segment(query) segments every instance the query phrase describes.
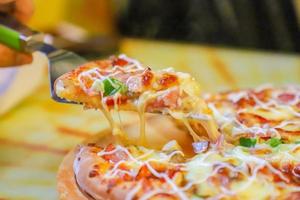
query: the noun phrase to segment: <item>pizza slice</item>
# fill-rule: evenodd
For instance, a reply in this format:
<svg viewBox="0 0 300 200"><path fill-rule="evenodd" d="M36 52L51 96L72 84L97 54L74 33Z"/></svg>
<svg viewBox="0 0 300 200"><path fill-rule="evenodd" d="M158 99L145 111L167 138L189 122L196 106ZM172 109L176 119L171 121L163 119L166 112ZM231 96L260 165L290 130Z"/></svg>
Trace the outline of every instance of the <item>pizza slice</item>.
<svg viewBox="0 0 300 200"><path fill-rule="evenodd" d="M177 119L179 119L185 124L195 140L197 141L202 139L199 133L195 133L195 129L199 130L200 134L205 136L214 142L219 138L219 134L211 112L204 101L200 97L200 87L193 77L187 73L177 72L169 68L164 70L156 71L151 70L151 68L142 66L139 62L124 55L117 56L108 58L110 59L91 62L79 67L71 72L65 74L56 80L55 85L56 95L67 100L83 104L87 108L92 108L101 109L109 121L116 135L122 135L121 131L117 128L110 114L110 110L123 110L136 111L139 113L141 124L141 143L145 143L146 140L144 131L145 123L144 112L168 114Z"/></svg>

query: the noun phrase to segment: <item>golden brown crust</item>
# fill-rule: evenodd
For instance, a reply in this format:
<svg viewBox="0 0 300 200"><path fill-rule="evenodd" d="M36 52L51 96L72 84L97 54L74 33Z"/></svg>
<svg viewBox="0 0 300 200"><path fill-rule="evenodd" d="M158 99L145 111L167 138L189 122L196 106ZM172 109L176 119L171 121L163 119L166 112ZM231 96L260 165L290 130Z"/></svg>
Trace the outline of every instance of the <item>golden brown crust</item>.
<svg viewBox="0 0 300 200"><path fill-rule="evenodd" d="M186 147L185 152L186 154L191 155L192 150L189 145L192 141L188 134L181 131L174 126L173 121L169 117L157 115L147 115L146 117L148 126L152 128L148 130L147 135L149 139L149 148L160 149L163 145L169 141L176 139L180 145ZM76 147L66 155L59 168L57 178L57 188L59 195L60 200L70 200L68 199L80 200L78 199L88 200L88 198L82 194L83 193L79 190L74 177L74 171L73 169L74 159L76 155ZM102 146L106 146L111 143L115 144L117 143L116 138L112 137L110 129L100 133L96 136L87 140L83 144L96 143ZM136 123L124 126L125 130L128 134L129 139L132 140L137 137L138 133L136 130ZM152 198L154 199L166 199L170 200L170 196L161 196L157 197ZM162 136L158 130L167 133ZM159 122L164 120L164 127Z"/></svg>
<svg viewBox="0 0 300 200"><path fill-rule="evenodd" d="M99 68L105 68L112 62L109 60L105 60L101 61L95 61L87 63L69 72L68 72L60 77L55 81L55 90L56 94L60 97L68 100L71 101L83 103L88 106L95 108L100 108L99 96L87 96L81 87L79 82L78 79L78 75L82 72L96 67Z"/></svg>
<svg viewBox="0 0 300 200"><path fill-rule="evenodd" d="M62 162L59 167L57 175L57 190L59 194L59 199L62 200L89 200L86 195L83 194L79 189L75 179L74 174L73 166L77 151L77 148L74 148L65 156ZM91 143L96 141L102 145L103 143L103 145L116 142L112 136L110 135L111 131L110 130L106 130L102 132L97 136L92 137L85 141L83 144Z"/></svg>
<svg viewBox="0 0 300 200"><path fill-rule="evenodd" d="M69 199L76 200L89 200L82 193L78 188L75 180L73 168L73 164L75 156L75 150L72 150L66 155L61 164L58 171L57 178L57 188L59 195L59 199L62 200L71 200Z"/></svg>
<svg viewBox="0 0 300 200"><path fill-rule="evenodd" d="M59 200L68 200L70 199L75 200L89 200L94 198L90 198L88 193L84 193L80 190L75 178L73 169L74 159L76 158L77 148L69 152L64 159L59 168L57 178L57 189L59 193ZM123 181L125 182L119 184L115 186L111 189L107 189L111 186L103 184L105 185L94 184L92 187L88 188L97 192L97 199L109 199L113 200L122 199L136 186L136 182L129 182ZM159 199L162 200L176 200L177 197L165 194L161 194L153 197L150 199L155 200ZM149 182L145 182L143 187L148 187ZM150 184L156 184L160 181L154 181ZM105 191L111 191L108 193ZM82 175L84 176L84 172Z"/></svg>

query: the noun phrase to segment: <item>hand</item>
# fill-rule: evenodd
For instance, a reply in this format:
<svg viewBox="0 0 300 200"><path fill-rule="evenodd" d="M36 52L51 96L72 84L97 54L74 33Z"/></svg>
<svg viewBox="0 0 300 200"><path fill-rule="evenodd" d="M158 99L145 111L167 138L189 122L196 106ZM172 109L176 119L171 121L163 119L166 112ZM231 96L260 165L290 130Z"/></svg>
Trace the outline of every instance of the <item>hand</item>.
<svg viewBox="0 0 300 200"><path fill-rule="evenodd" d="M20 65L27 64L32 62L32 55L17 52L12 50L7 47L0 44L0 67L11 66L15 66ZM10 13L13 15L20 21L24 23L29 20L33 12L33 4L32 0L0 0L0 7L3 6L8 3L15 3L15 6L14 13Z"/></svg>

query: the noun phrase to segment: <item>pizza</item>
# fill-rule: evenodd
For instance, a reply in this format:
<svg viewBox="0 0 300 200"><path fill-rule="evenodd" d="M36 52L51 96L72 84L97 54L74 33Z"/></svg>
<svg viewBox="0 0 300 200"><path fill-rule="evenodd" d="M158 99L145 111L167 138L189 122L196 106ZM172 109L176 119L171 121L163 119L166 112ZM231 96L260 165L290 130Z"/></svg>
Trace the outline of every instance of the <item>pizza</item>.
<svg viewBox="0 0 300 200"><path fill-rule="evenodd" d="M191 127L184 129L172 120L155 115L151 127L156 128L147 133L148 145L139 142L129 143L123 140L118 140L116 136L109 131L108 135L109 139L98 138L90 142L79 145L71 152L66 157L60 167L58 175L58 188L61 199L94 199L98 200L107 199L139 199L146 200L165 199L169 200L186 199L200 200L205 199L261 200L274 199L293 200L300 199L300 86L292 85L277 87L270 85L265 85L251 89L242 89L216 93L200 93L200 91L186 92L183 82L192 82L188 86L200 88L191 76L171 70L153 71L148 68L139 68L141 64L124 56L118 56L107 60L94 62L80 67L57 80L56 90L60 97L82 103L88 108L107 109L108 113L116 107L126 110L139 111L139 100L144 98L145 93L151 93L151 98L143 102L144 112L167 114L174 118L183 120L189 114L201 116L200 124L205 132L197 132L199 138L193 137L192 133L195 124L190 123ZM151 84L147 86L139 83L140 92L133 92L129 83L132 76L143 81L143 74L147 71L152 73ZM105 83L97 90L95 85L97 81L104 81L110 78L116 82L121 82L117 91L107 94ZM176 76L178 82L163 89L156 89L161 77L167 74ZM178 90L172 107L166 96L159 96ZM98 69L101 76L88 74L90 82L84 79L80 74ZM157 146L159 140L168 133L170 137L164 145ZM184 131L191 133L190 140L183 137L174 138L174 135L182 136ZM130 135L127 130L133 130L138 128L137 124L132 124L123 134ZM162 98L169 103L157 104ZM189 103L194 102L201 102L200 107ZM107 102L113 97L113 105ZM157 123L162 120L166 123ZM208 122L214 125L207 126ZM189 153L188 149L194 150ZM175 125L170 124L171 120Z"/></svg>
<svg viewBox="0 0 300 200"><path fill-rule="evenodd" d="M219 129L230 143L237 144L241 138L246 138L251 139L257 143L272 142L276 145L283 143L292 143L300 141L300 86L294 85L290 85L282 87L274 87L270 85L265 85L252 89L248 89L224 92L216 94L209 94L203 95L208 107L212 110L214 118L217 121Z"/></svg>
<svg viewBox="0 0 300 200"><path fill-rule="evenodd" d="M205 152L197 154L191 158L186 156L175 141L170 141L159 151L135 145L124 146L113 144L102 146L92 143L78 146L70 162L62 166L69 167L60 170L59 179L61 184L59 189L64 196L60 199L69 199L76 191L81 195L79 199L166 199L170 200L177 199L299 199L300 195L300 145L282 144L278 147L264 146L257 148L251 148L240 146L235 146L231 148L220 150L214 147ZM70 190L70 183L61 180L71 178L76 189ZM72 174L66 176L65 171ZM74 200L79 195L75 194Z"/></svg>
<svg viewBox="0 0 300 200"><path fill-rule="evenodd" d="M83 65L72 71L65 74L57 79L55 83L55 91L58 97L74 102L81 103L87 108L91 108L100 109L109 121L115 135L118 135L126 141L126 136L119 128L112 118L110 112L112 110L122 110L137 111L140 117L141 127L140 143L145 145L146 141L144 130L145 130L144 113L157 113L168 114L181 121L189 130L195 141L203 140L202 138L207 137L212 141L217 141L219 134L211 112L202 98L200 98L200 87L193 77L187 73L177 72L170 68L158 71L154 71L149 67L145 67L139 62L124 55L116 57L111 57L105 60L94 61ZM192 126L202 126L198 134Z"/></svg>

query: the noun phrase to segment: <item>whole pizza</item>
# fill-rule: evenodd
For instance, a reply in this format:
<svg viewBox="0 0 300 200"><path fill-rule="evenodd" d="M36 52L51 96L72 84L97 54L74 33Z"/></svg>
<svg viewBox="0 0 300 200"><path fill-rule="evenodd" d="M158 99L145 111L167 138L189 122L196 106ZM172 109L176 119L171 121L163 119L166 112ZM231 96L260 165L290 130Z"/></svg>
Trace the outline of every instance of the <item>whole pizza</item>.
<svg viewBox="0 0 300 200"><path fill-rule="evenodd" d="M66 156L58 171L58 189L61 199L131 200L184 199L200 200L205 199L263 200L276 199L293 200L300 199L300 86L292 85L277 87L265 85L251 89L243 89L212 94L201 92L198 84L190 74L177 72L170 68L163 70L155 71L139 62L124 55L110 57L109 59L91 62L79 67L56 80L55 89L58 96L67 100L83 104L85 108L92 108L101 110L109 121L111 129L105 137L94 139L78 146ZM131 126L138 130L138 137L132 139L123 125L112 117L112 112L133 111L139 113L139 123ZM152 132L145 128L150 118L151 124ZM170 139L165 142L166 135L171 135ZM165 145L158 145L163 140Z"/></svg>

